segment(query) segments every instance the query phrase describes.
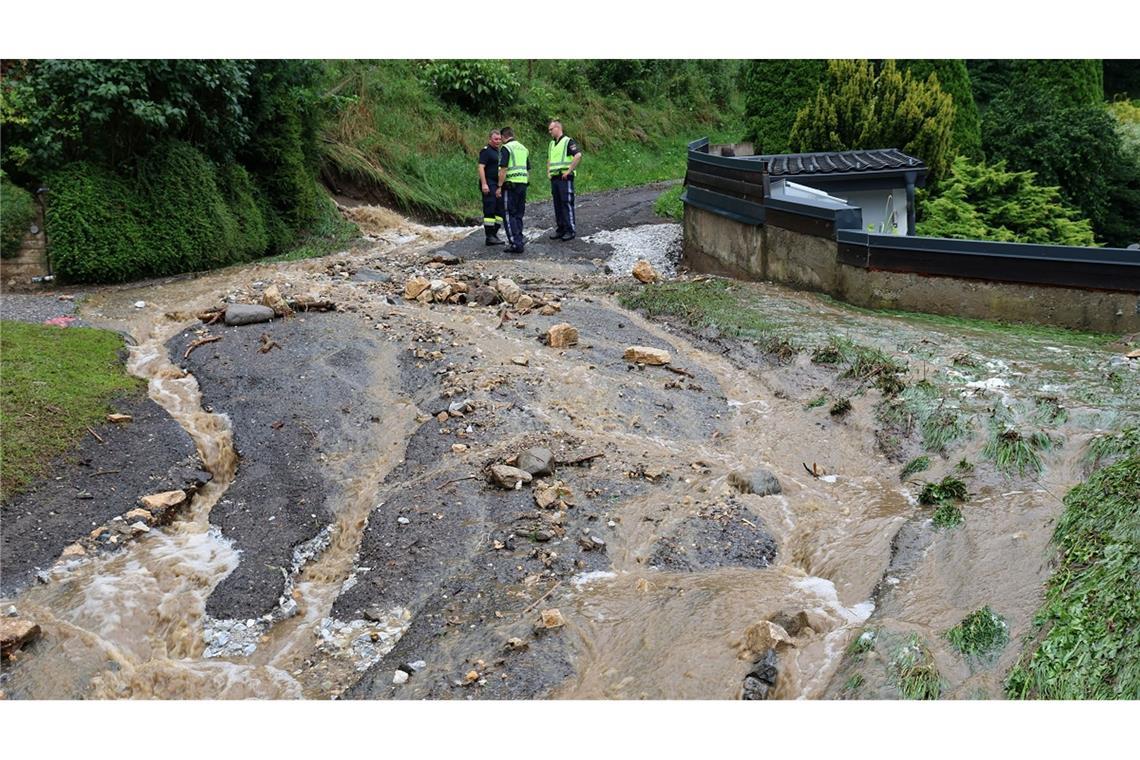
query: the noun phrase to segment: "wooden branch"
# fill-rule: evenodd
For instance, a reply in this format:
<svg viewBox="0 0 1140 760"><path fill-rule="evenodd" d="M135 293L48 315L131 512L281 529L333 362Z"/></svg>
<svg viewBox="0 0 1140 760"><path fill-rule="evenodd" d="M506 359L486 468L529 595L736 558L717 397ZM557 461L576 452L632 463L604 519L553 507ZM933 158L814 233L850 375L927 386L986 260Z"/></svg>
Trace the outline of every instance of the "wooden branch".
<svg viewBox="0 0 1140 760"><path fill-rule="evenodd" d="M189 345L184 354L184 360L188 358L192 351L198 347L203 345L221 340L222 336L218 335L213 336L209 336L194 341Z"/></svg>
<svg viewBox="0 0 1140 760"><path fill-rule="evenodd" d="M105 444L107 442L94 431L90 426L87 426L87 429L92 436L98 440L101 444Z"/></svg>
<svg viewBox="0 0 1140 760"><path fill-rule="evenodd" d="M524 616L539 604L546 599L563 583L559 580L544 594L540 598L536 600L523 611L520 616Z"/></svg>

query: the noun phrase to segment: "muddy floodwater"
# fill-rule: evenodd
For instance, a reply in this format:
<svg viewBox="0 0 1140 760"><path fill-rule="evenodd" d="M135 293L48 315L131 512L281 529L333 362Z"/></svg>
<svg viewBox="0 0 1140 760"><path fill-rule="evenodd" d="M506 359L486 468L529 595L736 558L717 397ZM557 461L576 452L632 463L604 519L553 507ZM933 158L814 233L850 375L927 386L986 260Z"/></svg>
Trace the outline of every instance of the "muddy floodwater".
<svg viewBox="0 0 1140 760"><path fill-rule="evenodd" d="M324 259L243 267L133 286L87 290L78 300L83 320L130 335L129 372L147 380L149 396L190 436L210 479L176 520L135 537L118 549L62 559L2 602L41 627L40 638L4 666L3 691L9 699L138 698L737 699L762 651L751 650L749 629L768 620L782 625L770 699L899 698L893 657L909 640L920 640L940 674L943 699L1002 698L1004 674L1018 657L1051 570L1049 540L1066 491L1087 477L1089 438L1136 424L1140 414L1137 362L1105 339L864 312L812 295L765 284L733 284L754 311L802 347L778 358L740 337L624 309L620 303L638 247L668 275L675 271L681 228L655 220L649 210L657 189L598 198L577 241L554 244L541 235L552 222L537 211L526 256L509 258L466 229L419 226L382 209L358 206L348 212L366 235L356 248ZM813 359L813 349L836 338L877 349L905 365L907 384L921 384L957 432L939 451L923 445L924 424L908 406L886 422L883 391ZM985 663L965 659L949 645L944 632L986 605L1005 619L1009 644ZM336 305L240 328L199 319L227 301L257 303L272 286L288 300ZM1003 471L985 449L999 427L1047 435L1038 470ZM939 529L917 497L924 483L960 476L968 487L961 526ZM516 487L496 485L488 471L530 449L546 449L552 465ZM404 285L415 276L470 284L462 303L407 300ZM474 288L509 277L530 302L478 307ZM665 366L630 363L622 355L634 344L669 352ZM577 328L578 342L554 348L541 339L559 322ZM878 644L857 662L848 652L869 630ZM903 465L925 452L929 467L902 477ZM92 529L59 536L60 550ZM832 414L841 397L851 410Z"/></svg>

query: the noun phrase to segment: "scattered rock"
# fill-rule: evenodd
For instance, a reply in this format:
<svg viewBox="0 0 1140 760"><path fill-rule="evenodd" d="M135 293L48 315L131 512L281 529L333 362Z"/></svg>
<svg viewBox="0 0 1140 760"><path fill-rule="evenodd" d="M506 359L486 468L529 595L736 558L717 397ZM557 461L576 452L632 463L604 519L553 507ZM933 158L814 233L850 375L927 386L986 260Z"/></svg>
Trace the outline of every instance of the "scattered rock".
<svg viewBox="0 0 1140 760"><path fill-rule="evenodd" d="M351 276L351 280L359 282L374 282L387 283L392 281L392 276L389 274L369 269L361 269Z"/></svg>
<svg viewBox="0 0 1140 760"><path fill-rule="evenodd" d="M134 307L137 309L142 309L146 307L146 302L144 301L138 301L134 303Z"/></svg>
<svg viewBox="0 0 1140 760"><path fill-rule="evenodd" d="M504 488L513 489L520 487L521 483L529 483L532 479L532 475L528 472L518 468L500 464L496 464L491 467L491 476L495 483Z"/></svg>
<svg viewBox="0 0 1140 760"><path fill-rule="evenodd" d="M152 514L156 522L162 523L174 516L176 512L189 502L189 497L184 490L175 490L143 496L140 500L141 505Z"/></svg>
<svg viewBox="0 0 1140 760"><path fill-rule="evenodd" d="M761 468L748 473L742 472L732 472L729 477L729 483L742 493L763 496L782 493L782 489L780 483L773 473L765 469Z"/></svg>
<svg viewBox="0 0 1140 760"><path fill-rule="evenodd" d="M499 278L496 282L495 287L502 299L512 305L516 304L522 295L521 288L512 280L508 278Z"/></svg>
<svg viewBox="0 0 1140 760"><path fill-rule="evenodd" d="M521 638L514 637L507 640L505 648L511 651L519 651L529 649L529 644Z"/></svg>
<svg viewBox="0 0 1140 760"><path fill-rule="evenodd" d="M458 454L464 453L468 450L468 446L465 444L461 444L457 443L452 445L452 452Z"/></svg>
<svg viewBox="0 0 1140 760"><path fill-rule="evenodd" d="M147 510L139 508L136 508L129 511L123 515L123 519L129 521L143 521L150 522L153 518L152 514Z"/></svg>
<svg viewBox="0 0 1140 760"><path fill-rule="evenodd" d="M523 294L518 299L515 305L521 311L526 311L532 308L535 302L531 296Z"/></svg>
<svg viewBox="0 0 1140 760"><path fill-rule="evenodd" d="M519 355L511 358L512 363L521 366L528 366L530 360L525 356Z"/></svg>
<svg viewBox="0 0 1140 760"><path fill-rule="evenodd" d="M547 629L553 629L561 627L565 625L565 620L562 614L558 608L553 608L541 611L541 626Z"/></svg>
<svg viewBox="0 0 1140 760"><path fill-rule="evenodd" d="M250 304L232 304L226 307L224 319L225 323L230 326L238 326L271 321L276 315L273 309L267 306Z"/></svg>
<svg viewBox="0 0 1140 760"><path fill-rule="evenodd" d="M473 683L479 680L480 676L478 672L473 669L466 674L464 679L467 684Z"/></svg>
<svg viewBox="0 0 1140 760"><path fill-rule="evenodd" d="M36 639L41 633L40 627L31 621L9 617L0 621L0 656L7 658L26 644Z"/></svg>
<svg viewBox="0 0 1140 760"><path fill-rule="evenodd" d="M517 465L519 469L525 470L532 475L536 476L549 475L553 474L552 466L553 460L553 454L549 449L538 447L524 450L518 457Z"/></svg>
<svg viewBox="0 0 1140 760"><path fill-rule="evenodd" d="M430 287L430 282L425 278L419 276L415 276L408 280L405 286L404 293L404 298L408 300L414 300L419 297L422 293Z"/></svg>
<svg viewBox="0 0 1140 760"><path fill-rule="evenodd" d="M397 519L397 523L402 525L406 525L410 523L410 520L407 518L402 516L398 518Z"/></svg>
<svg viewBox="0 0 1140 760"><path fill-rule="evenodd" d="M549 328L547 335L547 342L550 347L555 348L562 348L577 344L579 339L579 334L577 329L567 323L560 323Z"/></svg>
<svg viewBox="0 0 1140 760"><path fill-rule="evenodd" d="M744 679L741 700L765 700L769 698L770 693L776 684L778 675L778 659L775 650L769 648L760 659L755 662L753 668Z"/></svg>
<svg viewBox="0 0 1140 760"><path fill-rule="evenodd" d="M87 552L85 548L80 543L72 543L63 549L61 553L61 557L68 557L85 556Z"/></svg>
<svg viewBox="0 0 1140 760"><path fill-rule="evenodd" d="M501 298L498 292L493 288L486 286L478 286L469 290L469 303L472 302L480 306L492 306L499 302Z"/></svg>
<svg viewBox="0 0 1140 760"><path fill-rule="evenodd" d="M671 358L669 352L664 350L640 346L629 346L624 353L624 358L627 362L651 365L662 365L670 363Z"/></svg>
<svg viewBox="0 0 1140 760"><path fill-rule="evenodd" d="M809 618L806 612L802 610L793 615L783 611L770 618L771 623L782 628L791 636L797 636L802 631L810 626Z"/></svg>
<svg viewBox="0 0 1140 760"><path fill-rule="evenodd" d="M393 684L399 685L407 682L409 678L409 674L402 670L396 670L393 675Z"/></svg>
<svg viewBox="0 0 1140 760"><path fill-rule="evenodd" d="M561 510L576 505L572 492L560 479L550 486L542 484L535 488L534 495L535 502L540 508L545 509L555 506Z"/></svg>
<svg viewBox="0 0 1140 760"><path fill-rule="evenodd" d="M109 422L119 424L129 422L133 420L133 416L128 414L113 413L106 415L106 420Z"/></svg>
<svg viewBox="0 0 1140 760"><path fill-rule="evenodd" d="M262 300L262 304L267 307L272 309L277 316L282 317L293 315L293 311L275 285L266 289L263 293Z"/></svg>
<svg viewBox="0 0 1140 760"><path fill-rule="evenodd" d="M632 270L632 275L642 283L650 283L657 282L661 277L654 269L647 260L641 259L636 262Z"/></svg>
<svg viewBox="0 0 1140 760"><path fill-rule="evenodd" d="M748 627L745 631L744 646L749 651L758 654L788 646L795 646L794 641L782 627L770 621L762 621Z"/></svg>

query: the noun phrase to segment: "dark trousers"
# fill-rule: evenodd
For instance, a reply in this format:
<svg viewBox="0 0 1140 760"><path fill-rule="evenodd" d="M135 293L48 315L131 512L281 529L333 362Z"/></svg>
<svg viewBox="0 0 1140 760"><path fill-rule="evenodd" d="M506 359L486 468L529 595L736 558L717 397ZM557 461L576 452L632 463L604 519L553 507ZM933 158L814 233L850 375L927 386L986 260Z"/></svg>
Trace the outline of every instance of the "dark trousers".
<svg viewBox="0 0 1140 760"><path fill-rule="evenodd" d="M498 232L504 221L504 202L502 197L496 197L497 183L488 183L489 193L482 194L483 224L487 238L493 238L497 236Z"/></svg>
<svg viewBox="0 0 1140 760"><path fill-rule="evenodd" d="M527 188L527 184L517 184L508 182L503 185L504 217L508 244L521 251L525 245L525 239L523 235L523 222L525 211Z"/></svg>
<svg viewBox="0 0 1140 760"><path fill-rule="evenodd" d="M552 196L557 226L556 232L562 235L576 235L574 206L575 200L574 181L573 177L567 179L551 179L551 186Z"/></svg>

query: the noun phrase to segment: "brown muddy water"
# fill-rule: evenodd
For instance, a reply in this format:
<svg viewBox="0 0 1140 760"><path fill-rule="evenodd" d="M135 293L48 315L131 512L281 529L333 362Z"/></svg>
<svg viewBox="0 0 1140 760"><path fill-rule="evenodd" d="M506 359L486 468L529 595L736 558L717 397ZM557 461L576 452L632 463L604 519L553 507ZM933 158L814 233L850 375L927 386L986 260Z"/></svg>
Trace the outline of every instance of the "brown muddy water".
<svg viewBox="0 0 1140 760"><path fill-rule="evenodd" d="M527 387L526 406L539 428L572 436L581 449L609 452L591 471L591 477L636 480L647 487L605 506L607 567L561 581L542 605L561 609L574 672L536 695L568 699L736 699L752 660L742 644L747 627L780 614L802 614L807 624L780 653L776 698L898 697L890 646L913 632L928 646L944 681L943 698L1000 698L1003 674L1016 659L1049 573L1049 537L1065 491L1085 478L1085 444L1096 432L1117 430L1138 417L1136 370L1111 350L1077 341L858 312L822 299L768 285L744 285L767 317L810 344L837 335L881 349L908 362L911 378L936 378L948 391L943 400L965 419L970 431L907 483L900 482L901 455L885 456L875 412L879 392L860 388L850 413L838 419L812 399L839 390L841 382L802 354L784 366L748 359L730 343L701 340L624 310L610 293L625 280L547 261L468 259L467 270L514 277L528 291L561 292L565 309L553 319L526 318L526 329L501 328L494 310L418 304L399 298L405 277L422 271L426 254L463 236L467 230L418 227L381 210L356 210L371 236L368 246L321 260L239 268L190 279L93 292L81 306L85 320L133 335L129 371L148 380L150 395L191 435L213 480L195 497L186 519L149 533L117 553L69 563L10 603L44 629L40 641L6 668L8 695L24 698L324 698L340 695L397 644L416 616L412 607L396 604L383 619L337 620L330 615L337 598L358 581L362 538L370 520L392 518L385 478L403 462L408 440L433 410L420 408L399 372L398 356L423 335L448 333L448 358L466 355L468 387ZM392 345L373 356L371 382L359 391L390 414L367 452L331 452L326 466L342 485L328 529L296 561L280 604L271 614L243 621L215 621L205 613L207 597L240 561L239 551L210 524L210 511L242 471L225 408L204 409L197 380L170 362L165 341L196 322L191 315L230 293L253 293L266 282L289 294L327 298L374 322ZM654 548L686 519L731 502L741 508L726 518L764 527L778 547L770 567L743 567L714 562L691 569L652 565ZM1043 395L1068 412L1048 428L1056 442L1040 475L1012 476L997 471L982 454L990 415L1024 426L1034 420ZM990 666L967 662L951 648L942 634L969 613L987 604L1008 622L1010 642ZM959 459L973 463L963 526L937 531L915 497L920 484L953 472ZM682 378L651 367L632 371L620 361L623 329L665 348L700 387L654 407L635 400ZM868 628L880 635L879 668L862 667L862 692L845 689L847 647ZM550 323L579 318L585 349L556 351L534 342L534 332ZM773 472L783 492L763 497L739 493L729 476L759 468ZM464 463L475 465L515 452L524 435L516 431ZM392 284L353 282L336 267L392 273ZM502 647L492 626L466 640Z"/></svg>

